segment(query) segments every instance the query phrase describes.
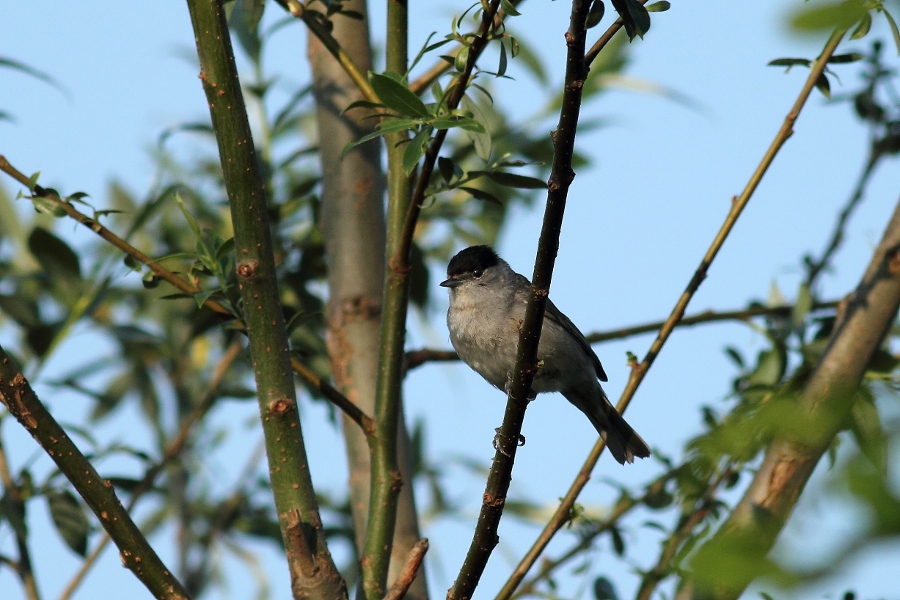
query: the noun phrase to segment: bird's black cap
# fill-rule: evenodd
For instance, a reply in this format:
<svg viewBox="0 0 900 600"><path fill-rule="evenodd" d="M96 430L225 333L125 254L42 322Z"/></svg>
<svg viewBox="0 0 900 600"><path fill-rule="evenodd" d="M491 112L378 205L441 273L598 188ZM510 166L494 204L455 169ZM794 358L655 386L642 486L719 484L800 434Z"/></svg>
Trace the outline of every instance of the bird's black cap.
<svg viewBox="0 0 900 600"><path fill-rule="evenodd" d="M483 245L469 247L461 251L454 256L448 264L447 275L451 278L458 277L465 273L471 273L478 269L483 270L498 264L500 260L497 254L490 246Z"/></svg>

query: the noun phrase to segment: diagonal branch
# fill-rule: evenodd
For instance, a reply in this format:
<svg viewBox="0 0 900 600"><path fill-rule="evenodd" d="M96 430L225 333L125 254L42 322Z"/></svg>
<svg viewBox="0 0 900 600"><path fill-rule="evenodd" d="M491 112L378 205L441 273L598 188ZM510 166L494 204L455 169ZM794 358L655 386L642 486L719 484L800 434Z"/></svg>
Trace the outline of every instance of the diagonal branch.
<svg viewBox="0 0 900 600"><path fill-rule="evenodd" d="M100 523L119 548L122 562L157 598L172 600L188 599L187 591L160 559L118 499L112 485L102 478L40 401L13 360L0 347L0 401L37 441L66 476L97 517Z"/></svg>
<svg viewBox="0 0 900 600"><path fill-rule="evenodd" d="M55 191L33 184L33 193L40 197L50 200L71 218L84 226L115 247L149 268L154 275L186 294L193 295L203 292L200 288L167 269L98 222L75 209L72 204L61 199ZM292 368L309 386L319 391L325 397L343 411L369 435L374 427L374 421L335 388L320 378L310 369L301 363L296 358L292 358ZM0 154L0 171L4 172L23 185L29 186L29 178L12 166L4 156ZM201 304L207 309L226 318L235 318L232 312L218 301L208 298ZM238 320L239 327L244 325Z"/></svg>
<svg viewBox="0 0 900 600"><path fill-rule="evenodd" d="M793 126L814 87L843 36L843 32L836 32L829 39L819 57L811 66L809 75L774 139L740 196L733 198L729 213L687 286L640 364L634 366L631 375L617 406L619 412L624 412L643 379L677 324L682 318L689 302L703 281L712 263L778 152L793 132ZM514 571L498 598L508 598L560 528L566 524L572 507L588 480L606 444L601 438L593 447L555 513Z"/></svg>
<svg viewBox="0 0 900 600"><path fill-rule="evenodd" d="M713 538L700 548L692 561L693 571L684 578L677 598L699 597L728 599L737 598L755 577L791 513L816 465L845 423L872 357L896 319L900 302L900 202L898 204L870 264L855 291L849 296L820 361L808 382L797 398L790 401L789 414L778 415L781 426L741 500ZM721 578L721 567L739 560L741 568L729 573L726 581Z"/></svg>
<svg viewBox="0 0 900 600"><path fill-rule="evenodd" d="M575 175L571 165L582 97L583 85L587 72L584 58L586 34L585 24L591 0L573 0L569 27L565 37L567 48L566 70L561 110L557 128L551 135L554 145L554 156L548 187L547 201L532 280L532 286L519 336L517 354L505 413L496 444L496 451L486 485L482 506L473 538L464 563L448 595L448 600L461 600L471 598L498 539L497 533L510 482L516 451L533 378L537 368L537 349L557 251L568 190Z"/></svg>

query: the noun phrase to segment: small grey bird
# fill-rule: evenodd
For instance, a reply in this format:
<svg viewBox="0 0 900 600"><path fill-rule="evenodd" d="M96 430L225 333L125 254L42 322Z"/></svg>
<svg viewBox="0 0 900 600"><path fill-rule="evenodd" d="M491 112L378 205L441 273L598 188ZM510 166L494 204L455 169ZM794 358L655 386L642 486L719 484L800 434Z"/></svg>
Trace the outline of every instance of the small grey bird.
<svg viewBox="0 0 900 600"><path fill-rule="evenodd" d="M451 259L447 272L448 278L439 285L449 288L450 304L447 319L451 342L461 359L490 383L501 390L505 389L514 369L520 329L531 288L529 280L516 272L487 245L465 248ZM609 401L598 380L607 381L607 377L598 358L578 328L548 299L538 349L539 368L531 385L535 393L559 392L587 416L619 464L633 463L635 457L645 458L650 455L649 447L616 410Z"/></svg>

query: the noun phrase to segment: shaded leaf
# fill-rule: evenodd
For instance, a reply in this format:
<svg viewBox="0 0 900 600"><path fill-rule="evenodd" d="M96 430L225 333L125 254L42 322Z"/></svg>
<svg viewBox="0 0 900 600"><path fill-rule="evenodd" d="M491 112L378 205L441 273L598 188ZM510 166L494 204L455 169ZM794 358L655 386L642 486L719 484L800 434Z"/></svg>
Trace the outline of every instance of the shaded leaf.
<svg viewBox="0 0 900 600"><path fill-rule="evenodd" d="M53 523L68 547L82 557L86 556L87 546L87 538L90 528L90 524L84 511L74 494L67 490L63 491L51 491L47 493L48 505Z"/></svg>
<svg viewBox="0 0 900 600"><path fill-rule="evenodd" d="M586 21L586 28L589 29L594 27L599 24L605 13L605 6L602 0L594 0L588 13Z"/></svg>
<svg viewBox="0 0 900 600"><path fill-rule="evenodd" d="M595 600L618 600L618 596L612 583L606 578L606 577L600 576L595 579L593 586L593 591Z"/></svg>
<svg viewBox="0 0 900 600"><path fill-rule="evenodd" d="M814 4L799 10L791 17L791 23L794 28L803 31L830 31L836 29L847 30L864 18L868 12L865 6L865 0L845 0L847 1Z"/></svg>
<svg viewBox="0 0 900 600"><path fill-rule="evenodd" d="M545 181L535 178L501 171L485 173L489 178L499 184L504 186L522 189L547 189L547 184Z"/></svg>
<svg viewBox="0 0 900 600"><path fill-rule="evenodd" d="M826 98L830 98L831 92L830 83L825 73L822 73L818 78L815 84L816 87Z"/></svg>
<svg viewBox="0 0 900 600"><path fill-rule="evenodd" d="M671 7L671 3L666 0L662 0L644 6L648 12L664 12L668 11Z"/></svg>

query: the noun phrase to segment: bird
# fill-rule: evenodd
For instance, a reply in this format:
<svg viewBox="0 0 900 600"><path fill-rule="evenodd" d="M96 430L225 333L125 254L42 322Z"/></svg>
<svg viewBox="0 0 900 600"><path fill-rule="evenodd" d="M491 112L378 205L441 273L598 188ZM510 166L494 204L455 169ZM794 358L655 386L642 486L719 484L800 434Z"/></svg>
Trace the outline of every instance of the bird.
<svg viewBox="0 0 900 600"><path fill-rule="evenodd" d="M461 359L489 383L502 390L508 389L516 359L520 328L524 318L528 298L532 292L531 283L526 277L516 272L489 245L478 245L463 249L450 260L447 269L447 279L439 284L449 290L449 305L447 320L451 343ZM548 298L538 348L538 368L532 383L532 393L559 392L572 404L584 413L602 438L615 459L620 464L633 463L635 457L646 458L651 452L647 444L613 407L599 383L608 379L599 359L579 329Z"/></svg>

